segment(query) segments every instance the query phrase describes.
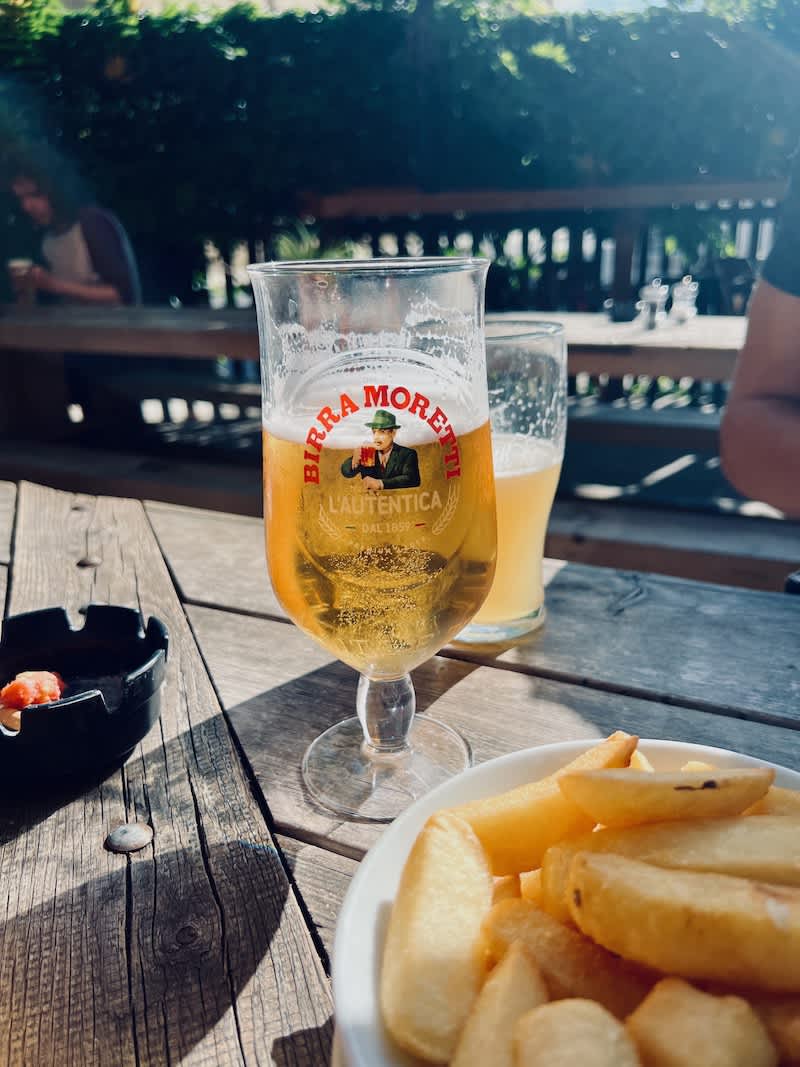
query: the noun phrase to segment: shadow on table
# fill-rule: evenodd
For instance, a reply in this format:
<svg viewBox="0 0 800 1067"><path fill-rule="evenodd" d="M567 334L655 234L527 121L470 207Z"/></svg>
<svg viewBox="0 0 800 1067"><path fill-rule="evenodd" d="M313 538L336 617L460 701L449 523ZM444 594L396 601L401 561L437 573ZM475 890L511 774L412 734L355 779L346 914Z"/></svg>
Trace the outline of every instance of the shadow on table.
<svg viewBox="0 0 800 1067"><path fill-rule="evenodd" d="M0 1009L0 1042L19 1049L19 1063L71 1062L91 1048L102 1051L104 1063L130 1063L145 1051L148 1063L177 1063L213 1030L218 1049L240 1048L253 1057L263 1035L279 1029L277 997L281 970L294 968L293 961L277 958L272 966L262 970L263 981L248 985L270 946L281 919L289 887L276 850L236 841L203 849L180 849L155 855L149 847L112 872L58 893L54 871L52 892L44 902L0 923L0 957L4 974L27 974L26 982L8 982ZM276 1064L327 1064L333 1029L329 1019L322 1025L275 1040ZM47 880L47 863L36 869Z"/></svg>
<svg viewBox="0 0 800 1067"><path fill-rule="evenodd" d="M356 691L358 676L352 669L337 661L316 669L226 708L226 714L250 765L265 794L278 766L299 770L305 750L312 741L332 725L355 714ZM475 664L434 657L412 672L417 701L417 712L424 713L452 688L478 668Z"/></svg>
<svg viewBox="0 0 800 1067"><path fill-rule="evenodd" d="M312 1067L323 1067L329 1063L333 1038L333 1017L331 1016L322 1026L300 1030L274 1041L272 1047L272 1064L276 1067L298 1067L303 1064Z"/></svg>
<svg viewBox="0 0 800 1067"><path fill-rule="evenodd" d="M116 787L121 793L121 782L115 775L119 768L115 767L98 774L84 776L78 780L60 782L33 780L11 784L0 782L0 847L25 834L59 810L78 800L86 794L99 788Z"/></svg>

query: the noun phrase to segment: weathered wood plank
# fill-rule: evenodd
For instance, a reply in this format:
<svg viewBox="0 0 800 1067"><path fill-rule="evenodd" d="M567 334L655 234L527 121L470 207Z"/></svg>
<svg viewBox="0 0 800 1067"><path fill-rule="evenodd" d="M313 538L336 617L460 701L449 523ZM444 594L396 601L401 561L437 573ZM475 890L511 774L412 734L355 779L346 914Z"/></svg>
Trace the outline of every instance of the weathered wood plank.
<svg viewBox="0 0 800 1067"><path fill-rule="evenodd" d="M547 596L548 622L541 633L508 649L478 650L452 646L447 654L526 671L553 673L586 685L608 687L665 700L707 705L732 714L758 714L793 723L800 695L797 648L800 631L800 597L691 582L650 574L555 562L551 567ZM259 521L235 520L185 509L148 505L148 513L186 600L272 616L283 615L267 582Z"/></svg>
<svg viewBox="0 0 800 1067"><path fill-rule="evenodd" d="M16 504L16 487L13 483L5 482L0 482L0 564L8 564L10 560L11 540Z"/></svg>
<svg viewBox="0 0 800 1067"><path fill-rule="evenodd" d="M278 622L191 606L187 612L229 719L267 799L276 827L281 833L357 856L374 841L379 831L361 824L341 822L310 805L300 782L300 764L305 747L326 727L354 712L356 673L333 659L297 629ZM800 732L535 677L522 673L438 657L433 658L413 673L419 708L448 723L469 739L477 762L535 744L604 735L619 727L644 736L680 739L731 748L800 768Z"/></svg>
<svg viewBox="0 0 800 1067"><path fill-rule="evenodd" d="M265 556L264 525L261 520L215 512L147 501L145 508L162 551L184 601L285 618L285 613L276 598L271 586Z"/></svg>
<svg viewBox="0 0 800 1067"><path fill-rule="evenodd" d="M800 684L798 665L798 636L800 632L800 602L783 594L711 585L638 572L553 564L546 589L547 624L529 639L499 652L496 662L588 684L671 702L685 702L731 714L758 717L796 726ZM480 662L486 661L487 653L461 647L456 654Z"/></svg>
<svg viewBox="0 0 800 1067"><path fill-rule="evenodd" d="M273 1062L315 1065L326 1061L330 1044L330 993L325 973L235 749L180 605L139 503L78 497L23 484L20 493L10 612L63 603L74 618L88 601L136 605L146 617L157 613L171 632L171 651L160 721L122 771L80 797L3 812L0 885L13 887L0 908L0 984L7 993L0 1001L0 1046L9 1064L160 1064L164 1063L231 1064ZM152 823L154 845L128 860L103 851L104 836L114 823L134 818ZM75 566L86 555L99 560L97 567Z"/></svg>
<svg viewBox="0 0 800 1067"><path fill-rule="evenodd" d="M315 928L329 958L331 957L336 923L345 894L358 865L356 860L335 853L279 834L276 839L304 905L313 920Z"/></svg>
<svg viewBox="0 0 800 1067"><path fill-rule="evenodd" d="M785 578L800 563L800 523L767 519L717 515L700 515L662 508L637 507L581 501L559 501L554 508L548 528L546 550L549 556L587 564L645 570L701 581L773 591L782 591Z"/></svg>

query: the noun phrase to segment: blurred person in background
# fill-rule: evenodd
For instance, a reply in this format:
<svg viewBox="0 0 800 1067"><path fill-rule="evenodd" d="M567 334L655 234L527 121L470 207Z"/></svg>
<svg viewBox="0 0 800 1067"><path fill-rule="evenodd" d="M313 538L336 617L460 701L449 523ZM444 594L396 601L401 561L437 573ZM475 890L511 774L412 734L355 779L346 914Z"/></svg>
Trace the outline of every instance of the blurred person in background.
<svg viewBox="0 0 800 1067"><path fill-rule="evenodd" d="M739 356L721 428L721 459L724 473L733 485L746 496L769 503L790 517L800 518L800 171L797 167L781 209L776 242L764 266L761 279L750 301L747 337Z"/></svg>
<svg viewBox="0 0 800 1067"><path fill-rule="evenodd" d="M90 203L75 180L49 153L41 152L7 163L8 184L21 210L42 233L41 257L46 265L32 264L25 272L17 268L11 275L12 286L18 295L31 293L47 302L93 305L129 305L139 303L141 298L138 268L129 240L120 222L110 211Z"/></svg>
<svg viewBox="0 0 800 1067"><path fill-rule="evenodd" d="M10 284L18 303L25 305L70 305L119 307L141 303L141 288L136 260L124 228L113 213L92 203L70 167L49 148L32 147L5 161L5 179L18 207L42 238L35 260L13 259L7 265ZM80 435L89 439L114 432L125 418L132 427L141 423L139 407L119 390L109 392L109 382L134 369L134 359L100 354L63 353L67 404L80 406Z"/></svg>

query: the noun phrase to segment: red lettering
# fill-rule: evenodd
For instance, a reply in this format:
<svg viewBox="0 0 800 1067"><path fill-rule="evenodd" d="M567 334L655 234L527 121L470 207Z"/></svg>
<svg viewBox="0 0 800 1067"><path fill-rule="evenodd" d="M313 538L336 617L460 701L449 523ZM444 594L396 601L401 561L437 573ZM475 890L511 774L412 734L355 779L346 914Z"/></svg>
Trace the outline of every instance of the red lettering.
<svg viewBox="0 0 800 1067"><path fill-rule="evenodd" d="M391 392L390 402L390 406L394 407L400 410L407 408L411 400L411 396L410 391L406 388L401 386L396 388Z"/></svg>
<svg viewBox="0 0 800 1067"><path fill-rule="evenodd" d="M309 429L305 443L314 448L319 452L322 450L322 443L326 437L326 433L314 427Z"/></svg>
<svg viewBox="0 0 800 1067"><path fill-rule="evenodd" d="M416 392L409 408L409 414L418 414L421 419L425 420L427 415L427 410L430 402L428 398L418 392Z"/></svg>
<svg viewBox="0 0 800 1067"><path fill-rule="evenodd" d="M440 438L440 445L444 448L451 444L455 444L456 440L456 436L451 425L448 424L445 433Z"/></svg>
<svg viewBox="0 0 800 1067"><path fill-rule="evenodd" d="M359 406L346 394L342 394L340 397L340 401L341 417L343 418L359 410Z"/></svg>
<svg viewBox="0 0 800 1067"><path fill-rule="evenodd" d="M447 422L445 413L438 405L434 412L427 421L436 434L438 433L443 429Z"/></svg>
<svg viewBox="0 0 800 1067"><path fill-rule="evenodd" d="M317 421L319 421L327 431L330 431L337 422L340 421L340 416L334 413L330 406L326 406L317 414Z"/></svg>
<svg viewBox="0 0 800 1067"><path fill-rule="evenodd" d="M315 454L308 451L304 451L303 458L315 462L319 462L318 458L318 454Z"/></svg>
<svg viewBox="0 0 800 1067"><path fill-rule="evenodd" d="M317 465L308 464L304 466L304 483L312 483L319 484L319 466Z"/></svg>
<svg viewBox="0 0 800 1067"><path fill-rule="evenodd" d="M372 386L367 384L364 388L364 407L371 407L375 406L385 408L389 406L388 393L388 385Z"/></svg>
<svg viewBox="0 0 800 1067"><path fill-rule="evenodd" d="M460 466L454 469L446 471L446 480L454 477L460 477L461 471L460 472Z"/></svg>
<svg viewBox="0 0 800 1067"><path fill-rule="evenodd" d="M459 450L457 444L450 453L444 456L444 464L446 468L454 464L459 465Z"/></svg>

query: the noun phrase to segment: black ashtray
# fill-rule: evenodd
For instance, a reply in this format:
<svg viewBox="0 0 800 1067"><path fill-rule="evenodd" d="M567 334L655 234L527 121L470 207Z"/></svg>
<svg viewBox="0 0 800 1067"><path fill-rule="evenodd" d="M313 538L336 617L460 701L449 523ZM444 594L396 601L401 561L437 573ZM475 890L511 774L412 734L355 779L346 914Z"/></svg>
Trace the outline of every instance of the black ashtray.
<svg viewBox="0 0 800 1067"><path fill-rule="evenodd" d="M64 608L53 608L10 617L4 621L0 643L0 687L24 670L45 670L59 673L67 686L60 701L23 708L19 732L0 726L0 784L24 781L32 787L46 788L49 783L86 777L88 773L108 771L122 763L155 723L160 715L160 688L165 675L168 640L167 628L153 616L144 627L140 613L134 609L102 605L89 605L82 628L73 630Z"/></svg>

